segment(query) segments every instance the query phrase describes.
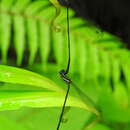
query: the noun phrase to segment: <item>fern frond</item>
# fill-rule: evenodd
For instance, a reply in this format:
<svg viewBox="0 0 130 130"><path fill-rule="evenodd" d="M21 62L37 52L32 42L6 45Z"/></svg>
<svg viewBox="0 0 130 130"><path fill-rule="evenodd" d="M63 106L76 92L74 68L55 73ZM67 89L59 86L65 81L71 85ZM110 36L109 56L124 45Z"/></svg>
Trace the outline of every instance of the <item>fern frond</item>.
<svg viewBox="0 0 130 130"><path fill-rule="evenodd" d="M51 49L52 47L53 52L56 62L59 67L63 67L64 61L67 56L66 33L66 10L62 8L62 12L60 16L56 21L60 28L59 32L56 32L56 30L51 30L50 23L53 17L54 17L55 9L49 5L49 1L35 1L33 2L29 0L12 0L8 1L6 0L2 0L0 3L1 8L0 9L0 32L1 40L0 38L1 47L2 63L6 65L7 61L8 51L10 46L14 46L17 57L17 65L21 65L24 57L25 50L29 50L29 57L28 62L30 65L34 63L35 58L38 52L40 55L41 62L44 66L47 64ZM71 44L72 42L71 49L71 73L77 72L81 75L82 79L89 78L95 78L101 75L110 78L111 74L109 65L113 58L117 60L119 64L124 56L120 57L119 56L123 50L129 53L127 50L122 47L123 45L119 39L105 32L102 32L96 27L89 22L86 23L84 20L73 17L74 13L71 11L70 17L71 21ZM103 67L104 70L102 75L99 67ZM89 72L85 74L86 67L89 68L90 66ZM78 61L77 58L80 56L81 57ZM79 67L81 69L76 69Z"/></svg>

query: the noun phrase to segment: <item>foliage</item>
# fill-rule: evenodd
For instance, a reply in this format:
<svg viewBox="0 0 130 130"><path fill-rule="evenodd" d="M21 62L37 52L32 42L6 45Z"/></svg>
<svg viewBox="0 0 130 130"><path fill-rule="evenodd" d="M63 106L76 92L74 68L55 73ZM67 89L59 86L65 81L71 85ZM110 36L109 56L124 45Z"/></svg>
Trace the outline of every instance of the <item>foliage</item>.
<svg viewBox="0 0 130 130"><path fill-rule="evenodd" d="M120 129L120 127L115 127L122 124L123 128L121 129L127 129L127 125L130 121L129 97L130 81L129 77L130 73L129 67L130 63L129 58L130 57L129 50L126 49L120 39L106 32L102 32L99 28L95 27L90 21L85 21L79 18L74 17L74 13L73 11L70 12L70 16L71 44L71 66L70 70L72 79L80 86L84 93L89 95L95 103L102 114L101 121L102 124L107 125L114 129ZM53 18L55 18L55 8L50 5L49 1L43 0L44 1L38 0L34 1L28 0L0 0L0 46L1 58L2 64L14 64L15 58L10 58L13 52L16 56L16 65L20 66L23 62L28 62L29 67L28 68L32 70L47 76L62 86L63 84L57 79L56 74L59 70L66 67L67 58L67 54L66 21L66 10L63 8L59 17L55 21L55 29L51 26ZM23 95L19 95L18 92L12 92L10 87L15 85L4 84L11 92L9 96L7 92L0 94L3 99L5 96L10 97L23 96L23 97L31 94L33 96L39 95L43 99L42 94L45 92L31 92L32 88L30 85L30 91ZM23 81L17 81L21 78L14 78L12 83L18 83L28 85L28 83L23 83L24 80L31 78L28 74L23 74L24 79ZM2 80L1 74L4 74L5 69L0 68L0 81L10 81L6 79ZM55 98L55 93L46 92L51 99L48 100L53 101L52 98ZM104 125L100 127L101 124L97 124L97 128L93 128L94 130L98 129L102 129L107 130ZM13 75L15 76L21 76L24 71L20 71L21 72ZM38 84L42 85L43 80L38 83L36 81L34 86L39 86ZM63 98L63 94L58 96ZM52 85L52 89L56 85ZM39 103L39 108L42 103ZM18 85L16 87L18 90ZM8 70L11 71L11 68ZM49 85L48 88L51 88Z"/></svg>
<svg viewBox="0 0 130 130"><path fill-rule="evenodd" d="M65 100L64 99L65 92L54 83L50 80L44 77L29 71L7 66L0 65L0 81L7 83L17 84L26 85L33 87L41 87L43 88L54 92L42 91L36 92L32 92L30 89L30 92L22 91L24 92L16 91L16 92L14 91L10 93L5 91L1 91L1 105L0 109L2 110L6 110L15 109L19 108L23 106L34 107L49 107L60 106L64 105L61 103ZM94 113L97 114L97 111L88 106L81 101L73 97L69 97L68 101L67 106L76 107L82 108ZM53 101L55 98L55 102Z"/></svg>

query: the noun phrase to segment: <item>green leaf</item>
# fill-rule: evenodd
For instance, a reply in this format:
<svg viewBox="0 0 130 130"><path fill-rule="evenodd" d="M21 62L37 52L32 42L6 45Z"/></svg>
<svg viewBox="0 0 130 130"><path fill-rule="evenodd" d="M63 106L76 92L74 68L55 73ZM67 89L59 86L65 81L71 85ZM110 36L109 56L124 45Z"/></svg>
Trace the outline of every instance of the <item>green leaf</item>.
<svg viewBox="0 0 130 130"><path fill-rule="evenodd" d="M99 105L102 111L102 116L103 120L110 122L121 122L126 123L130 121L130 109L128 107L128 98L126 93L123 88L122 87L117 85L116 87L119 87L114 90L118 92L114 92L114 96L112 93L112 92L107 91L104 87L100 95ZM119 100L121 97L122 99L119 102ZM122 101L126 101L122 103L121 103ZM120 91L121 93L121 96L120 93L119 95ZM121 91L123 90L123 92L121 92Z"/></svg>
<svg viewBox="0 0 130 130"><path fill-rule="evenodd" d="M64 42L64 38L62 37L64 37L62 32L61 31L57 32L54 30L53 33L53 45L55 58L57 59L57 64L59 69L62 69L63 68L63 64L65 59L62 57L64 57L64 53L61 52L65 52L64 51L67 46L67 44L63 44L65 45L61 44Z"/></svg>
<svg viewBox="0 0 130 130"><path fill-rule="evenodd" d="M13 67L8 66L0 65L0 80L1 82L12 83L17 84L30 85L36 87L40 87L53 91L64 91L59 87L53 82L45 77L44 77L40 75L26 70Z"/></svg>
<svg viewBox="0 0 130 130"><path fill-rule="evenodd" d="M16 109L24 106L29 107L47 107L62 106L65 96L66 93L53 82L50 80L42 76L32 72L26 70L20 69L13 67L6 66L0 65L0 81L8 83L19 84L26 85L30 85L36 87L40 87L53 91L58 91L56 92L37 92L15 91L9 91L1 91L0 98L0 109L3 110ZM98 117L99 115L99 114L97 110L95 108L88 105L80 100L77 99L73 97L69 96L66 106L77 107L84 109L97 115Z"/></svg>
<svg viewBox="0 0 130 130"><path fill-rule="evenodd" d="M129 109L129 102L128 97L128 93L126 89L124 84L123 83L119 83L117 84L116 84L114 93L113 93L116 101L120 106L120 107L125 109Z"/></svg>
<svg viewBox="0 0 130 130"><path fill-rule="evenodd" d="M14 36L15 34L14 41L15 46L14 44L15 48L17 57L17 61L16 62L18 63L16 63L18 66L21 65L23 58L24 54L25 42L26 42L25 39L25 33L24 22L24 18L20 16L16 16L18 17L14 17Z"/></svg>
<svg viewBox="0 0 130 130"><path fill-rule="evenodd" d="M108 126L101 124L97 123L99 124L97 124L93 127L88 130L111 130ZM86 130L87 130L87 129L86 128Z"/></svg>
<svg viewBox="0 0 130 130"><path fill-rule="evenodd" d="M22 91L11 92L1 91L0 94L0 110L13 110L18 109L22 107L43 107L59 107L63 106L64 99L65 95L65 93L49 92L20 92ZM97 114L97 112L92 109L81 101L73 97L69 96L66 106L75 107L76 107L87 110L88 111L93 112Z"/></svg>
<svg viewBox="0 0 130 130"><path fill-rule="evenodd" d="M13 23L14 35L14 45L17 57L17 59L16 63L18 66L22 64L24 53L25 50L24 49L26 45L25 46L26 41L25 38L26 40L25 35L26 37L25 32L25 26L24 28L25 18L21 15L20 14L21 12L22 14L22 12L27 5L29 4L30 0L18 0L18 2L17 0L11 10L13 13L19 14L19 15L15 16L13 16L13 21L14 25Z"/></svg>
<svg viewBox="0 0 130 130"><path fill-rule="evenodd" d="M21 66L23 59L27 59L28 63L34 65L35 57L39 56L40 53L40 61L38 58L37 62L41 61L43 68L38 69L40 73L44 68L44 74L45 72L53 74L53 72L47 68L53 61L55 72L63 66L65 66L67 59L67 38L66 31L67 33L66 22L66 9L62 8L59 16L60 9L58 4L56 0L52 1L46 0L47 1L15 0L1 0L0 3L0 50L2 63L7 64L8 54L8 50L11 49L15 50L15 52L17 59L13 58L8 62L16 60L17 64ZM81 19L74 17L74 12L70 10L70 24L71 46L71 66L70 71L72 75L76 75L79 82L80 76L85 85L91 77L91 85L95 79L96 80L102 92L98 94L101 98L100 98L99 102L101 102L99 109L103 112L103 116L110 121L129 121L129 108L123 109L120 104L120 98L124 102L123 106L128 103L129 99L126 97L130 95L129 87L130 89L130 69L129 71L130 63L130 55L129 50L124 47L122 42L116 37L108 33L103 32L89 21L85 21ZM62 91L62 89L47 79L40 76L40 77L29 72L25 72L15 69L5 68L1 67L0 72L1 81L5 82L22 84L31 85L35 87L39 87L54 91ZM55 22L61 29L59 34L52 30L51 31L52 20L55 20ZM55 9L48 3L51 2L56 5L57 9L56 16L55 13ZM29 58L25 55L29 53ZM120 82L123 86L118 86ZM123 75L123 79L121 79L122 73ZM110 91L112 87L114 91ZM108 109L110 105L112 109ZM92 86L95 88L95 85Z"/></svg>
<svg viewBox="0 0 130 130"><path fill-rule="evenodd" d="M38 34L37 36L38 32L37 27L37 22L32 19L27 19L26 23L27 21L27 33L28 39L29 43L28 41L29 47L29 51L30 53L28 63L30 65L32 65L36 56L39 45L38 44Z"/></svg>
<svg viewBox="0 0 130 130"><path fill-rule="evenodd" d="M87 47L85 43L84 42L83 40L81 45L79 40L78 43L79 49L80 47L82 51L77 53L79 54L77 56L79 55L80 59L79 60L79 65L78 63L80 71L80 75L82 82L85 82L86 76L86 70L85 72L86 68L87 60L86 54L87 55L86 49Z"/></svg>
<svg viewBox="0 0 130 130"><path fill-rule="evenodd" d="M43 22L40 22L38 26L39 26L39 31L40 29L39 34L40 39L39 42L39 46L41 61L43 70L46 70L47 66L47 64L50 52L51 45L50 42L50 31L51 33L50 28L49 26L45 26L47 25ZM47 37L49 38L46 38Z"/></svg>
<svg viewBox="0 0 130 130"><path fill-rule="evenodd" d="M0 129L6 129L7 130L8 128L12 130L27 130L24 126L24 125L19 124L15 121L14 120L10 120L10 119L2 115L0 116L0 120L1 124L0 122L1 126L0 124Z"/></svg>
<svg viewBox="0 0 130 130"><path fill-rule="evenodd" d="M0 20L1 18L0 23L0 38L1 36L0 41L2 44L0 46L2 58L2 63L5 64L7 63L7 58L9 46L11 35L10 31L11 33L11 16L7 14L0 14Z"/></svg>

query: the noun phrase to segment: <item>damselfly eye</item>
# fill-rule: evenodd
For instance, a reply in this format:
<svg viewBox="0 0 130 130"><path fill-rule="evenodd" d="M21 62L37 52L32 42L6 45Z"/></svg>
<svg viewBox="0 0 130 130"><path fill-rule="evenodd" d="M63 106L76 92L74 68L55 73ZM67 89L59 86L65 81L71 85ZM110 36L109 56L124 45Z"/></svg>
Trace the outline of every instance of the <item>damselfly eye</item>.
<svg viewBox="0 0 130 130"><path fill-rule="evenodd" d="M59 75L63 75L62 76L66 74L65 70L61 70L59 73L61 74Z"/></svg>
<svg viewBox="0 0 130 130"><path fill-rule="evenodd" d="M65 6L69 6L70 4L69 0L58 0L60 4Z"/></svg>

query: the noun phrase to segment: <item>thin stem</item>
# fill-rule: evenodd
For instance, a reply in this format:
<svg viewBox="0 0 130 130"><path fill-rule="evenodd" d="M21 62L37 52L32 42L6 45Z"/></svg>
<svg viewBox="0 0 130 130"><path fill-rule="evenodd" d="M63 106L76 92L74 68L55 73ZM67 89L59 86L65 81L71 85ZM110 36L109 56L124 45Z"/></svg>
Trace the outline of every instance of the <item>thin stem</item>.
<svg viewBox="0 0 130 130"><path fill-rule="evenodd" d="M70 84L68 84L68 88L66 94L64 102L61 113L57 127L57 130L59 130L63 116L66 104L69 93L70 89Z"/></svg>
<svg viewBox="0 0 130 130"><path fill-rule="evenodd" d="M69 72L70 66L70 37L69 22L69 7L67 7L67 30L68 44L68 62L67 66L66 71L62 70L60 73L61 76L64 81L66 81L67 86L68 84L67 92L66 93L64 102L61 113L57 127L57 130L59 130L61 123L64 113L65 108L69 93L70 89L70 83L71 83L69 79L66 78L66 74L70 73Z"/></svg>
<svg viewBox="0 0 130 130"><path fill-rule="evenodd" d="M70 54L71 56L70 52L71 54L70 49L70 30L69 17L69 8L67 6L67 28L68 32L67 30L68 34L67 33L68 37L68 64L66 69L65 74L68 74L69 73L70 65L70 59L71 61Z"/></svg>

